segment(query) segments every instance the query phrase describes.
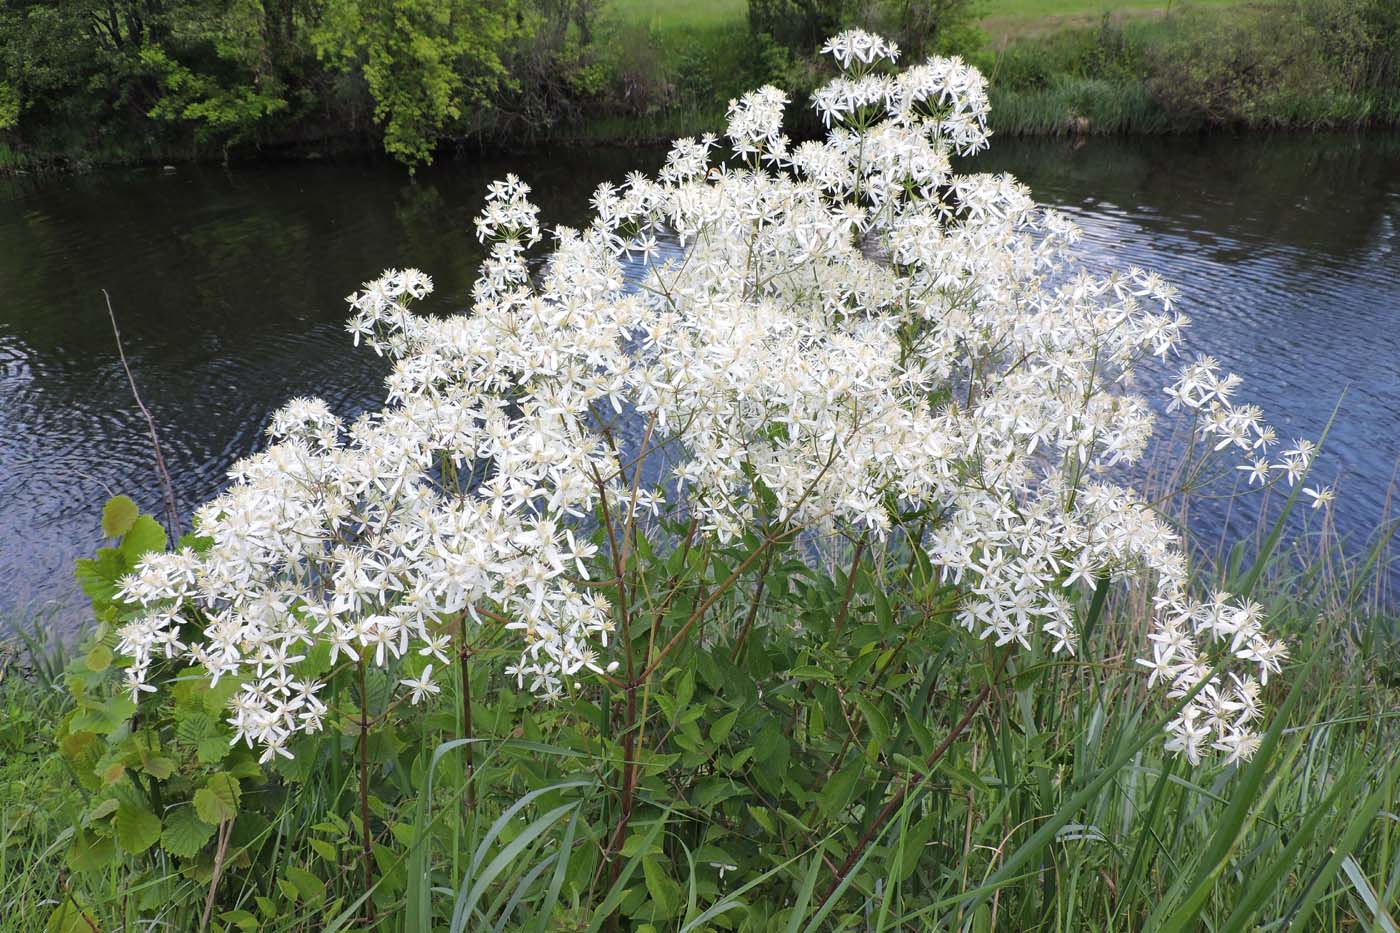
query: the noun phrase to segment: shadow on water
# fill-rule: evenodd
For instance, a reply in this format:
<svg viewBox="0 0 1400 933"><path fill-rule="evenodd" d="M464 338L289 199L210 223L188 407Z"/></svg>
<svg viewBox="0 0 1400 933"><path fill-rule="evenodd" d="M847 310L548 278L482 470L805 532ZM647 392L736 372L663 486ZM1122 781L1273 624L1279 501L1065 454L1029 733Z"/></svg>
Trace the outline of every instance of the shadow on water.
<svg viewBox="0 0 1400 933"><path fill-rule="evenodd" d="M99 290L110 290L143 398L158 420L183 511L218 491L230 463L257 448L270 413L290 396L316 393L346 415L380 401L384 362L352 346L342 327L345 295L386 267L412 264L434 275L438 290L423 309L443 314L466 308L479 252L470 224L490 180L513 170L533 185L546 223L582 223L595 184L658 167L662 151L575 148L505 160L446 163L410 180L390 164L349 162L238 168L149 169L0 184L0 578L0 619L58 603L62 620L81 619L83 602L71 581L71 561L97 546L99 505L109 493L126 492L151 511L160 503L146 436L117 361ZM1340 481L1336 517L1341 530L1364 534L1379 521L1400 444L1400 136L1176 140L1002 141L973 164L977 170L1010 170L1027 182L1040 200L1068 211L1084 229L1086 263L1097 270L1139 263L1181 285L1181 307L1195 319L1189 349L1211 352L1246 379L1244 394L1261 404L1285 437L1317 435L1344 387L1348 389L1322 470L1324 479ZM1255 521L1208 511L1201 519L1210 534L1251 532Z"/></svg>

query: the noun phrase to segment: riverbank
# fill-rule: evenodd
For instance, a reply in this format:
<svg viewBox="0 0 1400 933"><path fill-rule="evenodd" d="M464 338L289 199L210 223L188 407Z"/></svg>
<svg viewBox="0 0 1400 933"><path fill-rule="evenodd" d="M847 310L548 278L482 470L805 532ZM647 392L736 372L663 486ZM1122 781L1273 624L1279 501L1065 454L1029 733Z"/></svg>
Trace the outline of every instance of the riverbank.
<svg viewBox="0 0 1400 933"><path fill-rule="evenodd" d="M23 78L0 75L0 172L67 170L118 164L323 158L352 151L383 150L411 165L456 152L513 151L540 145L586 142L633 145L716 131L723 126L727 100L765 82L793 89L789 131L796 138L819 132L804 95L826 78L827 67L806 48L785 45L748 18L744 0L715 0L680 6L645 0L616 0L610 5L588 5L588 19L534 19L493 53L501 80L435 116L415 110L400 122L376 95L371 73L338 72L319 57L289 52L262 110L249 110L239 87L210 87L174 106L175 85L139 69L116 109L71 82L17 96L8 118L2 100ZM1099 3L1044 4L1033 0L994 0L979 20L957 21L919 39L929 51L963 55L990 79L991 129L1001 135L1153 134L1228 131L1351 129L1400 126L1400 0L1278 0L1177 5L1124 0L1105 12ZM444 90L465 96L469 73L440 75ZM456 71L469 72L473 59L460 49ZM197 67L194 52L184 52L185 70ZM408 85L409 99L432 88ZM302 44L324 35L308 27ZM8 42L25 38L12 27ZM0 47L8 40L0 19Z"/></svg>

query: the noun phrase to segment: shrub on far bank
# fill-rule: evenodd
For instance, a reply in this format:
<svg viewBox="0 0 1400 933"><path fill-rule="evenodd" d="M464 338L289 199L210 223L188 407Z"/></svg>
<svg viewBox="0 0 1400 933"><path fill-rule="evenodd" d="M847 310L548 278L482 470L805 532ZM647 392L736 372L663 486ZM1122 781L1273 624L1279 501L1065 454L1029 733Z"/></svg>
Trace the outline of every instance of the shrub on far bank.
<svg viewBox="0 0 1400 933"><path fill-rule="evenodd" d="M991 77L992 92L998 104L993 125L1000 132L1163 132L1211 127L1299 127L1394 125L1400 116L1400 3L1395 0L1287 0L1279 3L1208 9L1186 7L1161 17L1135 19L1106 15L1098 26L1019 41L1000 51L983 50L973 58Z"/></svg>

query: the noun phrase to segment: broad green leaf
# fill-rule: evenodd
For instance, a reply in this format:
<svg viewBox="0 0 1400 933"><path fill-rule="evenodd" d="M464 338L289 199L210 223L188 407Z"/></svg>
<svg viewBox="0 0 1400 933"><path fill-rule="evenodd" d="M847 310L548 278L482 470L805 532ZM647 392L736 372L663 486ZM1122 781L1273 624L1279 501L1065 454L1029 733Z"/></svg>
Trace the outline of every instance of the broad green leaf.
<svg viewBox="0 0 1400 933"><path fill-rule="evenodd" d="M181 806L173 809L167 813L164 829L161 835L161 846L170 854L183 858L192 858L198 854L213 835L215 831L214 827L202 820L192 806Z"/></svg>
<svg viewBox="0 0 1400 933"><path fill-rule="evenodd" d="M104 536L110 538L119 538L128 533L140 515L137 505L129 496L119 495L108 500L102 511L101 524Z"/></svg>
<svg viewBox="0 0 1400 933"><path fill-rule="evenodd" d="M115 844L110 837L79 829L66 856L67 865L75 872L94 872L104 869L114 861L117 855Z"/></svg>
<svg viewBox="0 0 1400 933"><path fill-rule="evenodd" d="M116 841L123 850L131 854L139 854L147 850L160 838L162 829L160 819L143 806L133 802L123 802L118 807L113 821Z"/></svg>
<svg viewBox="0 0 1400 933"><path fill-rule="evenodd" d="M123 538L119 550L133 564L142 556L151 552L164 551L167 539L165 531L155 519L148 515L141 515Z"/></svg>
<svg viewBox="0 0 1400 933"><path fill-rule="evenodd" d="M238 781L231 775L225 772L219 772L210 776L204 787L196 791L193 798L195 810L201 820L214 826L237 815L241 791Z"/></svg>
<svg viewBox="0 0 1400 933"><path fill-rule="evenodd" d="M339 860L339 856L335 845L325 840L310 838L305 840L315 852L323 859L331 864L337 864Z"/></svg>
<svg viewBox="0 0 1400 933"><path fill-rule="evenodd" d="M89 651L85 658L85 663L88 669L94 672L99 673L108 669L113 659L113 652L106 645L98 644Z"/></svg>
<svg viewBox="0 0 1400 933"><path fill-rule="evenodd" d="M74 732L92 732L107 735L125 726L136 711L136 705L127 693L120 693L103 700L99 703L86 703L76 714L70 724L70 729Z"/></svg>
<svg viewBox="0 0 1400 933"><path fill-rule="evenodd" d="M104 608L110 604L115 597L118 580L129 571L129 565L121 553L115 548L100 548L94 559L80 559L75 562L74 576L80 587L93 603L96 608Z"/></svg>

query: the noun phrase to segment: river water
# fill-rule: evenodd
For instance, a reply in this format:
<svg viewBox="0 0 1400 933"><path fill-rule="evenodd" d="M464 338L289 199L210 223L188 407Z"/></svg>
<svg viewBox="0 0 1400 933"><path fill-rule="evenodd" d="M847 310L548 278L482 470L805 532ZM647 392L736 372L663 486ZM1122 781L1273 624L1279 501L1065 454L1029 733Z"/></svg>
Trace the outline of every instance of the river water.
<svg viewBox="0 0 1400 933"><path fill-rule="evenodd" d="M416 265L434 276L438 289L424 309L441 314L466 307L479 252L469 226L488 181L512 170L531 182L548 223L581 223L596 184L660 165L661 150L574 148L509 158L457 159L410 178L389 163L349 161L237 167L142 168L49 179L0 181L0 629L44 615L64 629L81 622L84 601L71 580L72 561L101 544L98 516L106 496L123 491L154 512L160 502L147 436L118 361L101 290L109 291L142 397L155 417L183 512L219 491L229 464L258 447L270 413L293 394L318 394L346 415L380 402L383 363L353 346L342 328L345 295L387 266ZM1209 352L1246 379L1241 396L1260 403L1283 437L1316 437L1342 400L1317 476L1337 485L1336 528L1359 544L1384 516L1400 448L1400 136L999 141L972 168L1014 172L1044 201L1070 213L1085 231L1085 261L1096 270L1135 264L1158 270L1181 287L1181 307L1194 318L1187 352ZM1258 504L1212 507L1201 519L1203 540L1248 533L1257 526ZM1319 518L1308 514L1294 523L1298 536L1318 531Z"/></svg>

